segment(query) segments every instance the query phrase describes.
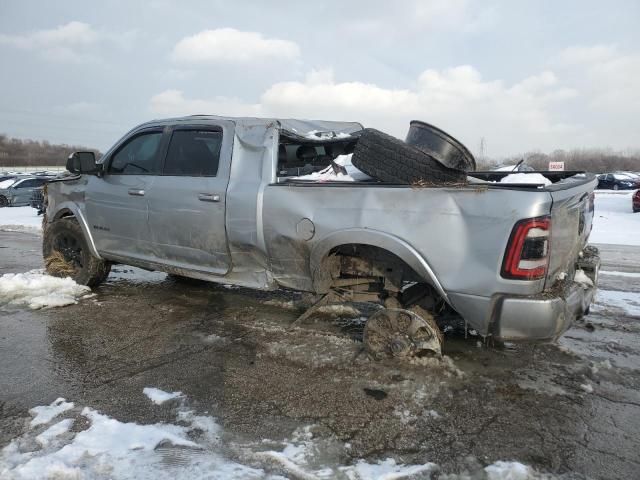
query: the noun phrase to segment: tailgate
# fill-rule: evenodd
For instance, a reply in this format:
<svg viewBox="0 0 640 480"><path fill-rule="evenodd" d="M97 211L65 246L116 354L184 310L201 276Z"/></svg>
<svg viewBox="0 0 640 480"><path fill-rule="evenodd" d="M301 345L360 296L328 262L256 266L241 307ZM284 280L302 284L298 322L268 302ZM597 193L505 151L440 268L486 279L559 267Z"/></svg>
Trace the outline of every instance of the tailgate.
<svg viewBox="0 0 640 480"><path fill-rule="evenodd" d="M594 212L593 207L593 191L598 183L594 175L588 174L577 178L573 177L547 188L552 198L551 220L550 255L546 284L544 288L550 288L561 273L565 272L572 279L576 261L587 242L592 226Z"/></svg>

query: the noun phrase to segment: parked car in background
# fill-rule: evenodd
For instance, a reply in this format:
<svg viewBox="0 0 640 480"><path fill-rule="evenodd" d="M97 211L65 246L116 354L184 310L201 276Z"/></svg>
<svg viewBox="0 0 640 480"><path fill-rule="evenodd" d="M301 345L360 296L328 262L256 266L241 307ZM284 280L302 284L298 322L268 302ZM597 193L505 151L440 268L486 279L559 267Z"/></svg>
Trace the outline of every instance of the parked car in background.
<svg viewBox="0 0 640 480"><path fill-rule="evenodd" d="M640 212L640 190L639 190L635 192L635 193L632 197L632 208L634 213Z"/></svg>
<svg viewBox="0 0 640 480"><path fill-rule="evenodd" d="M627 190L640 188L640 179L636 178L629 174L625 173L610 173L606 174L598 175L598 189Z"/></svg>
<svg viewBox="0 0 640 480"><path fill-rule="evenodd" d="M29 177L13 180L8 180L0 184L0 207L15 206L25 206L30 205L33 190L39 187L41 187L50 180L50 177Z"/></svg>

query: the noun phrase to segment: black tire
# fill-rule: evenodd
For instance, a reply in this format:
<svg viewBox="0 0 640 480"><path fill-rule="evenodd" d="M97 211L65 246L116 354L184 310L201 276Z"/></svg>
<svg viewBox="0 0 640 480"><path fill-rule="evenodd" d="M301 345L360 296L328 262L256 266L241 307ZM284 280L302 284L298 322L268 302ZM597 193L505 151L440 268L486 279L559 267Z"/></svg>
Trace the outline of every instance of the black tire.
<svg viewBox="0 0 640 480"><path fill-rule="evenodd" d="M466 172L448 168L426 153L396 138L374 129L365 129L360 136L352 157L352 164L368 175L386 183L405 184L415 184L421 186L455 184L466 183Z"/></svg>
<svg viewBox="0 0 640 480"><path fill-rule="evenodd" d="M88 286L93 288L106 280L111 268L111 264L93 256L89 249L87 242L80 226L74 218L63 218L48 225L44 232L43 243L43 254L48 273L53 276L69 276L79 284ZM63 273L59 270L50 266L48 261L56 252L60 253L72 271Z"/></svg>
<svg viewBox="0 0 640 480"><path fill-rule="evenodd" d="M5 196L1 195L0 196L0 208L5 207L6 207L9 205L9 201L8 200Z"/></svg>

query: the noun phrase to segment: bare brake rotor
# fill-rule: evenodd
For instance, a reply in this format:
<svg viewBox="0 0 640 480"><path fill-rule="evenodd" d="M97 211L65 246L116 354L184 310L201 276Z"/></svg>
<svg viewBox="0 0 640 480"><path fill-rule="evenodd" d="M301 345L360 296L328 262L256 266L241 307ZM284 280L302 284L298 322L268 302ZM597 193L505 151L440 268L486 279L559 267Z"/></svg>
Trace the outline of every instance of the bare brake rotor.
<svg viewBox="0 0 640 480"><path fill-rule="evenodd" d="M365 349L374 359L379 360L386 358L411 357L429 354L437 356L441 356L442 338L440 331L431 315L420 308L420 315L408 310L389 308L378 311L369 318L365 326L363 338Z"/></svg>

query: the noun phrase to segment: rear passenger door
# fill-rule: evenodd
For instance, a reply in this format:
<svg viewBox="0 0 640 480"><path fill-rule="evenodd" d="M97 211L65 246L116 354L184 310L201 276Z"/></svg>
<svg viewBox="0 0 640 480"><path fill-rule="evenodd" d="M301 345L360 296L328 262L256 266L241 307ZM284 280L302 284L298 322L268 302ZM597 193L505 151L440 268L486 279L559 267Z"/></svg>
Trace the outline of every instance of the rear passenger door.
<svg viewBox="0 0 640 480"><path fill-rule="evenodd" d="M213 125L181 125L173 126L161 174L156 179L147 197L149 212L149 232L155 255L166 265L220 275L226 274L232 265L228 249L225 222L227 184L229 180L233 132L233 123L221 121Z"/></svg>

